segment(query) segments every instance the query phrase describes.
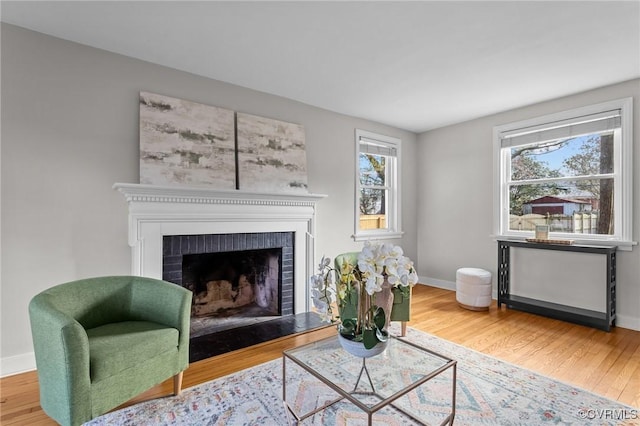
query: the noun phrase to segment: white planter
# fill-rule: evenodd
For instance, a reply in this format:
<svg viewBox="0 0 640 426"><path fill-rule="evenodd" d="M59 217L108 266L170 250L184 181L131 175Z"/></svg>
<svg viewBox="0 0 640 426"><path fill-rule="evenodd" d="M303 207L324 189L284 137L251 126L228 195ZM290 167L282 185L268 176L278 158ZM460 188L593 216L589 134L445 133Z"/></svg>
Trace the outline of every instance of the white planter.
<svg viewBox="0 0 640 426"><path fill-rule="evenodd" d="M348 339L344 337L338 332L338 339L340 343L344 350L353 355L357 357L364 358L369 358L378 355L386 350L388 341L382 342L378 342L374 347L370 349L366 349L363 342L358 342Z"/></svg>

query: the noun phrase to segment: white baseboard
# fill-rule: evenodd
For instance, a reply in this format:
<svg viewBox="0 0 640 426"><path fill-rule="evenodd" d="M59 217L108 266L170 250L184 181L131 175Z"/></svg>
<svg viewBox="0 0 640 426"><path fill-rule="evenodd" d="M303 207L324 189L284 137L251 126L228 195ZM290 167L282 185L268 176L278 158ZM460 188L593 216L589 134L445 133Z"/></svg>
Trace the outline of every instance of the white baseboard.
<svg viewBox="0 0 640 426"><path fill-rule="evenodd" d="M36 369L35 354L32 352L0 359L0 377L5 377L34 370Z"/></svg>
<svg viewBox="0 0 640 426"><path fill-rule="evenodd" d="M632 316L616 314L616 326L633 330L640 331L640 317L632 317Z"/></svg>
<svg viewBox="0 0 640 426"><path fill-rule="evenodd" d="M427 277L419 277L419 283L425 285L433 287L445 289L455 291L456 289L456 283L454 282Z"/></svg>

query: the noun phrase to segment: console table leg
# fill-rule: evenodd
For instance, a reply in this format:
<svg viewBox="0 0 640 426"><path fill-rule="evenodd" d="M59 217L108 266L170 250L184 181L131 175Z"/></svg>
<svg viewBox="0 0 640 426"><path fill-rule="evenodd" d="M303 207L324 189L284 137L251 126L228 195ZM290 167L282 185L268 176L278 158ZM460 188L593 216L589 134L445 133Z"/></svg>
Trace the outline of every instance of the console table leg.
<svg viewBox="0 0 640 426"><path fill-rule="evenodd" d="M509 294L510 257L510 246L499 242L498 245L498 265L497 290L498 296L497 305L499 309L504 302L504 300Z"/></svg>

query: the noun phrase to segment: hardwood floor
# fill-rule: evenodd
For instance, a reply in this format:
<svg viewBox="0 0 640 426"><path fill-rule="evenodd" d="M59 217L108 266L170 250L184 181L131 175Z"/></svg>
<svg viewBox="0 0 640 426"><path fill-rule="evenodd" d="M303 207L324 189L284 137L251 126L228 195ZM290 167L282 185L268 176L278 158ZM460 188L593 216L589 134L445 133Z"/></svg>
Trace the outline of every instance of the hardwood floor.
<svg viewBox="0 0 640 426"><path fill-rule="evenodd" d="M476 312L465 310L456 305L455 292L419 285L414 288L412 303L412 318L410 326L540 373L583 388L634 407L640 407L640 332L616 327L609 333L603 331L503 308L499 311L494 302L489 312ZM285 338L193 363L184 374L183 389L280 357L283 350L334 334L336 329L330 327L310 333ZM5 425L56 425L40 408L36 372L30 372L0 379L0 424ZM168 380L124 405L172 393L172 380Z"/></svg>

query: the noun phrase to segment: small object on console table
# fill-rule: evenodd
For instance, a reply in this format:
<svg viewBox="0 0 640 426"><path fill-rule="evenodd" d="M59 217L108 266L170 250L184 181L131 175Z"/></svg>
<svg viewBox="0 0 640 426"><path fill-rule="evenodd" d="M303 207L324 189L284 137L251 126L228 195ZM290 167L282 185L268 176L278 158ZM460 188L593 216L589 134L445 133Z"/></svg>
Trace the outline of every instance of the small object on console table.
<svg viewBox="0 0 640 426"><path fill-rule="evenodd" d="M549 226L547 225L536 225L535 228L535 239L543 240L547 240L548 238L549 230Z"/></svg>
<svg viewBox="0 0 640 426"><path fill-rule="evenodd" d="M550 239L530 238L526 238L527 243L528 242L546 244L553 244L568 245L572 245L574 241L573 240L555 239Z"/></svg>

